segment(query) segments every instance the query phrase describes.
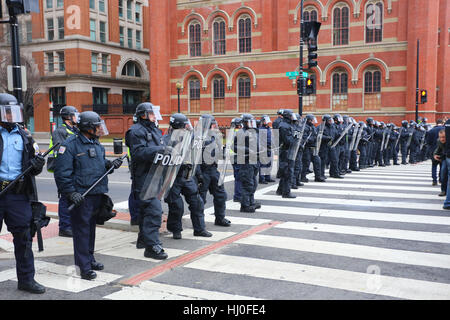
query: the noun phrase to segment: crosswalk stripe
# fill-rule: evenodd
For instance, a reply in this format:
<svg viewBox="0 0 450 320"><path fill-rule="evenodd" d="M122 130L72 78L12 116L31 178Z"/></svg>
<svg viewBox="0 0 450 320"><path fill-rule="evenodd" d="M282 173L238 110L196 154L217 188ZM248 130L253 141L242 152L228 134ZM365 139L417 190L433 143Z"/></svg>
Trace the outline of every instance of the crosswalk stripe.
<svg viewBox="0 0 450 320"><path fill-rule="evenodd" d="M360 176L358 175L366 176L370 176L375 175L382 176L403 177L408 177L422 179L431 179L431 174L423 174L403 173L385 172L380 172L382 171L377 172L373 171L374 172L368 172L361 171L357 172L352 172L351 175L354 176Z"/></svg>
<svg viewBox="0 0 450 320"><path fill-rule="evenodd" d="M407 299L432 300L450 299L450 284L388 276L377 274L364 273L285 262L280 262L276 261L219 254L212 254L192 262L184 266L185 268L245 276L291 282L352 291Z"/></svg>
<svg viewBox="0 0 450 320"><path fill-rule="evenodd" d="M259 300L259 299L251 297L224 293L216 291L205 290L180 286L171 285L149 281L144 281L137 287L128 287L109 295L102 298L113 300L200 300L198 299L207 300Z"/></svg>
<svg viewBox="0 0 450 320"><path fill-rule="evenodd" d="M226 217L227 219L231 221L232 225L243 225L254 226L269 222L272 221L268 219L248 218L238 217L232 216L234 217ZM215 220L215 216L212 212L207 213L205 209L205 222L214 222ZM183 219L188 220L191 218L187 215L183 216Z"/></svg>
<svg viewBox="0 0 450 320"><path fill-rule="evenodd" d="M216 231L210 232L213 234L212 237L202 237L194 236L193 233L193 229L187 228L186 228L181 232L182 236L182 239L196 240L200 240L212 242L216 242L230 237L236 234L236 232L232 232ZM172 233L164 235L162 235L162 238L165 238L172 237Z"/></svg>
<svg viewBox="0 0 450 320"><path fill-rule="evenodd" d="M395 263L433 267L450 269L450 255L431 253L427 253L411 251L383 248L371 246L357 245L345 243L334 242L287 237L256 234L250 237L239 240L237 243L275 248L332 255L362 259Z"/></svg>
<svg viewBox="0 0 450 320"><path fill-rule="evenodd" d="M403 185L409 185L413 184L415 186L429 186L431 189L431 183L427 183L423 181L412 181L412 179L406 180L392 180L385 178L375 178L373 177L369 178L350 176L345 176L345 178L341 180L330 178L328 178L326 182L320 184L324 185L329 182L340 181L344 184L348 182L357 183L363 186L367 185L369 186L375 183L385 185L392 185L390 184L398 185L396 184Z"/></svg>
<svg viewBox="0 0 450 320"><path fill-rule="evenodd" d="M424 187L410 186L404 185L406 186L390 186L388 187L383 185L367 184L359 184L337 183L329 182L323 183L311 181L304 185L307 187L312 187L317 188L315 187L326 188L343 188L341 189L350 188L357 188L363 190L374 189L385 190L389 189L390 190L399 190L407 192L414 191L436 191L436 196L440 189L434 189L430 186Z"/></svg>
<svg viewBox="0 0 450 320"><path fill-rule="evenodd" d="M423 224L450 225L450 217L440 216L420 215L389 213L382 213L366 211L357 211L330 209L303 208L299 209L294 207L262 205L263 206L255 211L258 213L268 213L285 214L299 216L326 217L362 220L384 221L389 222L418 223ZM231 210L239 210L240 206L235 206L228 208Z"/></svg>
<svg viewBox="0 0 450 320"><path fill-rule="evenodd" d="M442 203L438 204L432 203L404 202L397 201L367 200L360 200L342 199L338 197L334 198L329 198L307 197L301 196L297 198L292 199L282 198L281 196L267 195L260 196L254 198L259 200L274 201L278 201L295 202L298 204L306 203L323 204L346 205L350 205L372 207L386 207L391 208L414 209L434 210L438 210L442 212Z"/></svg>
<svg viewBox="0 0 450 320"><path fill-rule="evenodd" d="M274 227L286 229L308 231L333 233L364 236L397 239L429 242L442 243L450 243L450 233L445 233L407 230L396 229L378 228L354 226L312 223L291 222L285 222Z"/></svg>
<svg viewBox="0 0 450 320"><path fill-rule="evenodd" d="M442 201L437 195L423 194L412 194L407 192L399 193L378 192L372 191L365 191L341 190L332 188L322 189L301 188L299 189L292 189L291 192L303 194L306 193L323 194L332 195L355 196L362 196L383 197L388 200L391 198L419 199L429 199L433 200Z"/></svg>
<svg viewBox="0 0 450 320"><path fill-rule="evenodd" d="M417 177L397 176L389 174L383 174L375 173L371 174L367 173L367 174L354 175L350 175L352 179L364 179L369 180L369 181L373 179L378 180L399 180L403 181L404 180L408 180L409 182L413 181L417 181L424 182L432 179L431 178L425 177ZM346 174L345 178L349 177Z"/></svg>

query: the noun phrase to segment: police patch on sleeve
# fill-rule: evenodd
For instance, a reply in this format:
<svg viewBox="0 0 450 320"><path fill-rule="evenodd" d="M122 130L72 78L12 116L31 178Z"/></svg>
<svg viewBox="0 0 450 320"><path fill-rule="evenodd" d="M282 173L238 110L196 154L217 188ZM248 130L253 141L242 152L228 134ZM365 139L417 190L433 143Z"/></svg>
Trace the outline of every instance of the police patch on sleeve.
<svg viewBox="0 0 450 320"><path fill-rule="evenodd" d="M35 151L35 155L38 155L40 152L40 150L38 145L35 141L33 145Z"/></svg>
<svg viewBox="0 0 450 320"><path fill-rule="evenodd" d="M65 146L61 146L58 151L59 154L64 154L65 150L66 152L66 147Z"/></svg>

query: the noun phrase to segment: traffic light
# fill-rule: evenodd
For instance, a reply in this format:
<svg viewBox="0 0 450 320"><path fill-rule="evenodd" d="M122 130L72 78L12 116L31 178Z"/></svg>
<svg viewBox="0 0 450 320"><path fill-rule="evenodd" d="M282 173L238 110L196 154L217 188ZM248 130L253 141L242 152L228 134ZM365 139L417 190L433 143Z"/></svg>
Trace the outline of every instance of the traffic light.
<svg viewBox="0 0 450 320"><path fill-rule="evenodd" d="M317 43L317 39L321 24L321 23L313 21L308 22L304 22L302 30L303 30L302 34L303 40L307 43L308 51L308 68L312 68L317 66L318 64L317 60L318 56L317 51L318 50Z"/></svg>
<svg viewBox="0 0 450 320"><path fill-rule="evenodd" d="M421 103L423 104L427 102L427 90L422 90L420 91Z"/></svg>
<svg viewBox="0 0 450 320"><path fill-rule="evenodd" d="M314 79L312 77L308 77L306 80L305 93L304 95L311 95L315 93L315 86Z"/></svg>
<svg viewBox="0 0 450 320"><path fill-rule="evenodd" d="M303 95L304 79L299 77L298 79L297 77L297 94L300 95L298 96Z"/></svg>
<svg viewBox="0 0 450 320"><path fill-rule="evenodd" d="M21 14L25 14L33 12L35 12L39 13L39 0L6 0L6 4L9 10L9 15L11 16L15 16Z"/></svg>

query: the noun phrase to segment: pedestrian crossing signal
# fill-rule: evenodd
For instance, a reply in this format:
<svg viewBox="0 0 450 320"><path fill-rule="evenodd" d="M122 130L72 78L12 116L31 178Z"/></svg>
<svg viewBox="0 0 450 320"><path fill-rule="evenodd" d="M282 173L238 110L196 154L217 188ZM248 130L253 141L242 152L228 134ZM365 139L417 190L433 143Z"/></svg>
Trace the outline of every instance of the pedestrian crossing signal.
<svg viewBox="0 0 450 320"><path fill-rule="evenodd" d="M421 99L421 103L423 104L427 102L427 90L421 90L420 95Z"/></svg>
<svg viewBox="0 0 450 320"><path fill-rule="evenodd" d="M311 95L315 93L314 82L312 78L307 78L306 82L305 91L305 95Z"/></svg>

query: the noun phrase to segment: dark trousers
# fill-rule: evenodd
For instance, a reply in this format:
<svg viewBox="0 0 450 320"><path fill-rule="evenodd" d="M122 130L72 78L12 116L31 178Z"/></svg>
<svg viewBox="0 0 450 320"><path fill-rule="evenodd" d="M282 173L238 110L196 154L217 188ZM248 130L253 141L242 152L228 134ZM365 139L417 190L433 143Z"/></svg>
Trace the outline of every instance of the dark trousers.
<svg viewBox="0 0 450 320"><path fill-rule="evenodd" d="M129 196L128 203L129 211L131 219L132 220L138 220L139 218L139 199L138 199L133 191L131 191Z"/></svg>
<svg viewBox="0 0 450 320"><path fill-rule="evenodd" d="M355 150L349 150L349 169L352 170L357 170L358 168L357 155L357 151Z"/></svg>
<svg viewBox="0 0 450 320"><path fill-rule="evenodd" d="M196 181L193 179L185 179L179 176L176 179L165 200L168 205L169 209L167 221L167 229L172 232L180 232L183 230L182 225L182 217L184 213L184 203L181 195L183 195L189 207L190 215L194 231L201 231L205 229L204 214L204 203L199 193Z"/></svg>
<svg viewBox="0 0 450 320"><path fill-rule="evenodd" d="M319 156L315 156L314 153L314 148L305 148L305 151L303 152L302 161L303 161L302 166L301 178L303 179L306 178L311 161L313 164L313 169L316 180L317 179L321 177L320 169L321 167L321 160Z"/></svg>
<svg viewBox="0 0 450 320"><path fill-rule="evenodd" d="M401 141L399 142L401 151L402 163L402 164L406 164L408 155L408 151L407 142L405 139L405 141Z"/></svg>
<svg viewBox="0 0 450 320"><path fill-rule="evenodd" d="M319 152L319 155L321 159L321 176L325 176L325 165L328 161L330 163L329 174L329 175L333 177L339 175L338 163L338 159L337 154L335 148L332 148L327 145L323 146L322 146Z"/></svg>
<svg viewBox="0 0 450 320"><path fill-rule="evenodd" d="M235 181L234 182L234 193L233 200L237 200L240 201L241 199L241 182L239 176L240 165L236 164L233 164L233 172Z"/></svg>
<svg viewBox="0 0 450 320"><path fill-rule="evenodd" d="M151 247L162 244L159 238L159 230L161 226L162 214L162 210L161 201L156 198L152 198L147 200L139 200L138 220L139 224L139 232L137 241L143 244L147 247ZM137 199L136 195L139 193L135 192L135 197Z"/></svg>
<svg viewBox="0 0 450 320"><path fill-rule="evenodd" d="M223 184L219 186L218 182L220 175L215 165L202 166L203 183L199 190L201 196L204 203L206 205L207 195L208 190L213 197L214 211L215 217L218 219L223 219L225 216L227 196L225 189Z"/></svg>
<svg viewBox="0 0 450 320"><path fill-rule="evenodd" d="M59 230L70 230L71 228L70 212L69 212L68 208L70 204L66 197L62 195L61 195L59 199L58 211L59 223Z"/></svg>
<svg viewBox="0 0 450 320"><path fill-rule="evenodd" d="M360 143L358 147L360 153L359 162L359 168L362 169L363 169L367 168L368 164L368 158L367 153L368 147L367 149L367 144L364 144Z"/></svg>
<svg viewBox="0 0 450 320"><path fill-rule="evenodd" d="M30 233L30 227L32 216L31 208L29 200L25 195L15 194L9 192L0 198L0 229L4 219L8 231L13 235L14 252L16 261L16 271L18 282L28 282L34 279L35 272L34 263L34 258L32 250L32 241Z"/></svg>
<svg viewBox="0 0 450 320"><path fill-rule="evenodd" d="M272 158L269 159L271 160L267 163L260 163L259 168L259 181L262 182L271 180L271 174L272 162ZM269 152L267 155L267 157L272 157L272 154Z"/></svg>
<svg viewBox="0 0 450 320"><path fill-rule="evenodd" d="M241 198L241 207L247 207L255 205L254 192L255 194L258 184L258 165L250 164L241 164L239 172L239 178L241 182L242 189Z"/></svg>
<svg viewBox="0 0 450 320"><path fill-rule="evenodd" d="M74 257L75 263L83 274L91 270L91 263L95 262L94 255L96 228L96 220L92 213L102 205L102 195L87 195L82 205L72 210L71 215L71 220L73 236Z"/></svg>
<svg viewBox="0 0 450 320"><path fill-rule="evenodd" d="M295 159L293 174L292 185L294 185L294 186L300 183L301 181L302 164L303 152L302 150L299 150L297 154L296 161Z"/></svg>

